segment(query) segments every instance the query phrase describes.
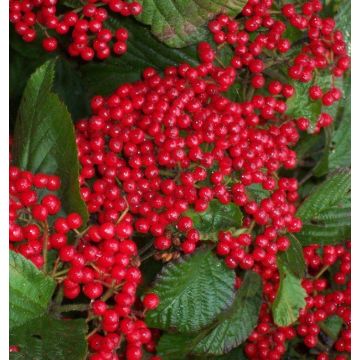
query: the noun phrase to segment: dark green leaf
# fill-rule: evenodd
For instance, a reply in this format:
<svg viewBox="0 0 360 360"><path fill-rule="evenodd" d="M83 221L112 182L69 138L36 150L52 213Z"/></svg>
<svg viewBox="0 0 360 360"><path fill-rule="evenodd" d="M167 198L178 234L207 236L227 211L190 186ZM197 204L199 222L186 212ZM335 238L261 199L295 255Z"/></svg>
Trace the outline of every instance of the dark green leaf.
<svg viewBox="0 0 360 360"><path fill-rule="evenodd" d="M291 244L288 250L284 252L279 253L278 257L280 258L282 262L294 275L300 279L304 277L306 270L306 266L305 261L303 255L302 247L298 239L292 234L289 233L285 235L290 239Z"/></svg>
<svg viewBox="0 0 360 360"><path fill-rule="evenodd" d="M75 64L60 58L56 62L56 72L53 89L55 93L59 95L60 99L64 102L72 116L73 120L76 121L90 114L89 99L87 96L80 73Z"/></svg>
<svg viewBox="0 0 360 360"><path fill-rule="evenodd" d="M141 265L140 269L142 274L142 281L138 288L137 289L138 294L141 295L145 293L153 281L155 280L156 276L160 271L162 269L163 263L152 258L151 258L146 261L142 262Z"/></svg>
<svg viewBox="0 0 360 360"><path fill-rule="evenodd" d="M333 126L332 126L324 128L325 140L325 142L321 158L320 159L314 168L313 171L314 176L319 177L325 176L328 173L329 169L329 157L330 149L332 138L333 130Z"/></svg>
<svg viewBox="0 0 360 360"><path fill-rule="evenodd" d="M332 148L329 155L329 165L330 169L335 169L341 167L349 167L351 162L351 103L350 84L347 84L344 94L344 106L343 111L341 115L341 119L340 123L333 136L332 141Z"/></svg>
<svg viewBox="0 0 360 360"><path fill-rule="evenodd" d="M243 347L239 347L226 354L219 356L217 356L210 359L214 360L245 360L249 359L247 357L244 353ZM204 357L204 359L208 359L210 357Z"/></svg>
<svg viewBox="0 0 360 360"><path fill-rule="evenodd" d="M227 268L223 261L219 260L210 250L204 250L200 249L195 254L181 259L164 267L154 287L151 291L157 293L160 299L160 304L158 308L148 312L146 317L148 326L156 328L165 329L175 328L181 332L194 332L210 324L217 316L220 312L230 305L234 295L234 286L235 276L234 272Z"/></svg>
<svg viewBox="0 0 360 360"><path fill-rule="evenodd" d="M48 61L33 74L27 84L21 102L15 129L13 153L14 163L21 168L36 173L40 172L59 175L62 185L58 193L63 205L63 209L66 213L77 212L81 214L85 224L88 217L86 206L81 198L78 179L79 169L75 139L75 134L71 118L65 106L51 90L54 78L54 61Z"/></svg>
<svg viewBox="0 0 360 360"><path fill-rule="evenodd" d="M307 223L303 224L302 231L296 236L304 247L305 246L313 244L324 245L333 245L346 240L350 238L351 231L350 228L351 223L350 219L351 211L350 206L342 209L338 209L332 212L332 217L327 221L322 221L317 224L311 224Z"/></svg>
<svg viewBox="0 0 360 360"><path fill-rule="evenodd" d="M9 260L10 272L9 276L10 302L10 328L14 328L22 325L44 314L47 310L56 284L53 279L47 276L39 270L28 260L21 255L10 250Z"/></svg>
<svg viewBox="0 0 360 360"><path fill-rule="evenodd" d="M123 56L119 57L113 56L100 63L92 62L81 67L85 82L90 95L101 94L108 94L114 91L121 84L125 82L131 82L140 79L142 71L148 67L153 67L161 72L165 67L185 62L194 66L198 64L196 50L195 46L188 47L181 49L172 49L163 44L154 37L148 30L148 29L132 19L126 19L118 17L110 17L108 25L113 29L124 27L129 31L128 47L127 51Z"/></svg>
<svg viewBox="0 0 360 360"><path fill-rule="evenodd" d="M231 351L225 354L219 356L203 355L196 354L195 356L189 355L194 344L199 338L203 337L207 333L202 332L194 338L190 336L177 333L172 334L166 333L162 335L157 346L157 354L164 359L169 360L185 360L191 358L191 359L206 360L246 360L247 358L245 355L242 347L238 347Z"/></svg>
<svg viewBox="0 0 360 360"><path fill-rule="evenodd" d="M191 0L141 0L139 1L143 6L143 12L136 18L147 25L150 25L153 33L163 42L172 47L182 47L197 42L203 37L206 32L205 25L212 17L221 12L234 16L240 13L246 2L245 0L220 0L216 1L210 0L199 1Z"/></svg>
<svg viewBox="0 0 360 360"><path fill-rule="evenodd" d="M230 87L223 95L232 101L237 102L241 102L243 99L242 91L243 89L243 85L239 83L234 83L234 84L230 86Z"/></svg>
<svg viewBox="0 0 360 360"><path fill-rule="evenodd" d="M9 69L10 73L9 95L10 99L10 129L13 133L17 114L22 95L28 79L33 72L43 63L50 58L55 56L55 54L43 51L40 39L38 39L31 43L24 42L21 37L15 32L13 24L10 24L10 47L9 51L10 55Z"/></svg>
<svg viewBox="0 0 360 360"><path fill-rule="evenodd" d="M245 275L243 282L230 309L219 316L216 327L197 344L193 351L194 353L220 355L228 352L239 345L246 340L257 324L260 308L262 301L262 282L260 277L256 272L248 271Z"/></svg>
<svg viewBox="0 0 360 360"><path fill-rule="evenodd" d="M33 360L81 360L86 358L87 348L87 343L85 338L87 330L87 327L84 319L68 320L64 320L54 319L48 316L43 316L25 324L17 328L10 332L10 344L16 345L20 348L20 352L16 354L16 359ZM10 355L10 359L14 358Z"/></svg>
<svg viewBox="0 0 360 360"><path fill-rule="evenodd" d="M300 233L296 235L303 246L317 243L321 245L334 244L348 239L350 235L350 228L351 222L350 215L350 172L347 170L341 170L331 174L326 181L314 188L312 192L299 208L297 214L303 220L303 227Z"/></svg>
<svg viewBox="0 0 360 360"><path fill-rule="evenodd" d="M350 190L351 181L350 172L347 170L343 170L335 173L327 179L327 180L317 187L314 190L298 209L297 214L303 221L311 220L320 216L322 212L326 211L341 203L348 194Z"/></svg>
<svg viewBox="0 0 360 360"><path fill-rule="evenodd" d="M336 315L329 316L326 320L319 324L323 332L335 341L338 337L343 325L343 319Z"/></svg>
<svg viewBox="0 0 360 360"><path fill-rule="evenodd" d="M341 167L349 167L351 162L351 144L350 123L350 119L344 119L339 128L336 132L333 139L334 143L334 148L329 157L329 163L330 169L335 169Z"/></svg>
<svg viewBox="0 0 360 360"><path fill-rule="evenodd" d="M281 259L278 259L278 267L280 275L280 283L275 300L272 307L273 318L276 325L281 326L288 326L296 321L299 315L300 309L304 308L306 304L305 300L306 292L301 285L301 280L293 274L284 264Z"/></svg>
<svg viewBox="0 0 360 360"><path fill-rule="evenodd" d="M172 360L183 360L187 359L187 355L190 351L192 346L193 338L192 336L177 333L173 334L166 333L161 336L160 340L157 346L157 354L161 356L163 359Z"/></svg>
<svg viewBox="0 0 360 360"><path fill-rule="evenodd" d="M192 218L195 228L200 231L202 240L208 240L217 241L217 235L219 231L225 231L231 229L231 228L238 229L242 224L243 215L239 207L233 203L225 204L220 203L218 200L212 200L207 210L203 212L197 212L191 209L186 212L186 216Z"/></svg>
<svg viewBox="0 0 360 360"><path fill-rule="evenodd" d="M298 159L302 159L306 157L311 156L313 152L317 150L318 147L319 149L319 142L321 146L320 137L322 134L315 136L311 134L303 133L301 136L300 140L296 146L295 149Z"/></svg>
<svg viewBox="0 0 360 360"><path fill-rule="evenodd" d="M242 349L238 348L230 352L246 339L257 324L262 298L262 285L260 276L252 271L248 271L245 275L243 282L237 293L234 301L230 308L223 312L212 325L190 336L188 335L176 333L175 334L167 333L162 336L157 347L158 354L165 359L174 360L178 360L187 359L189 354L195 355L201 359L242 359L244 355ZM226 353L227 354L219 357L215 355L221 355Z"/></svg>
<svg viewBox="0 0 360 360"><path fill-rule="evenodd" d="M80 0L65 0L63 1L63 5L64 5L71 8L80 8L84 6L84 3Z"/></svg>

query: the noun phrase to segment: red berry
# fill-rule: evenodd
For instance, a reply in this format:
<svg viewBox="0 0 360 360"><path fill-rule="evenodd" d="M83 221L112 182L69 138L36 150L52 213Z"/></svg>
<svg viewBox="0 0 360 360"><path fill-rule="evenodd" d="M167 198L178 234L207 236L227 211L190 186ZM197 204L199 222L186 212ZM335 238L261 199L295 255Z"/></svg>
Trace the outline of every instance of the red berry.
<svg viewBox="0 0 360 360"><path fill-rule="evenodd" d="M152 310L158 307L159 303L159 299L158 295L154 294L155 293L145 294L143 301L143 304L146 309Z"/></svg>

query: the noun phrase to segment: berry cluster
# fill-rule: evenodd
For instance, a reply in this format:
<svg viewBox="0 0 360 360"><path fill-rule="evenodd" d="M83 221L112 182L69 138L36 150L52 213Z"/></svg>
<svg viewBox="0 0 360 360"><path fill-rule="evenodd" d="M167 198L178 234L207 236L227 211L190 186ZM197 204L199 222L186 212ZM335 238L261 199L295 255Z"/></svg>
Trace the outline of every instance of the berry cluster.
<svg viewBox="0 0 360 360"><path fill-rule="evenodd" d="M247 357L250 359L258 360L263 359L280 360L286 352L286 341L290 341L296 336L296 332L293 327L278 327L273 323L268 305L267 304L263 304L260 312L258 325L250 335L245 346L244 351Z"/></svg>
<svg viewBox="0 0 360 360"><path fill-rule="evenodd" d="M46 36L42 41L42 45L45 51L52 52L56 50L58 46L58 39L63 36L71 33L71 42L67 46L68 52L71 56L76 57L80 56L84 61L90 61L95 57L102 60L108 58L112 52L117 55L121 55L125 53L127 49L127 45L128 31L124 28L120 28L113 32L105 22L109 16L106 6L112 13L117 13L123 16L135 16L140 14L142 10L141 5L135 1L130 3L120 0L101 1L95 0L86 1L83 7L66 12L62 12L59 8L59 4L57 0L10 0L10 20L14 25L15 30L22 38L25 42L32 42L37 38L37 33L40 29Z"/></svg>
<svg viewBox="0 0 360 360"><path fill-rule="evenodd" d="M281 359L286 350L286 341L294 339L297 335L307 348L316 350L317 360L329 360L328 351L333 347L338 354L334 359L343 360L347 359L346 353L351 353L351 290L350 273L351 269L350 262L350 242L346 242L346 246L340 245L323 247L322 255L319 251L321 246L316 245L305 247L303 251L308 269L309 277L303 280L302 286L307 292L306 307L300 311L300 315L297 324L290 327L278 327L273 323L268 305L264 303L260 313L259 323L248 339L245 348L246 355L251 359ZM342 319L343 325L337 339L333 339L324 325L325 320L335 315ZM335 273L332 280L341 288L331 288L326 276L330 267L339 266L339 271ZM279 276L274 274L270 277L276 288L279 284ZM269 283L264 281L264 294ZM323 347L328 348L325 353Z"/></svg>
<svg viewBox="0 0 360 360"><path fill-rule="evenodd" d="M294 58L293 65L289 67L288 74L290 78L306 83L311 82L316 74L332 74L334 78L342 77L344 73L350 66L350 58L347 54L346 44L342 32L335 29L336 23L333 18L322 18L319 14L322 9L322 2L319 0L314 0L304 3L299 12L293 4L287 4L282 7L281 12L295 28L306 32L309 42L303 46L300 53ZM329 89L321 89L321 83L313 85L309 89L309 98L314 101L321 99L322 104L326 107L330 106L341 99L342 95L341 90L333 86ZM315 130L317 132L323 127L330 125L333 120L330 114L323 112L319 117Z"/></svg>
<svg viewBox="0 0 360 360"><path fill-rule="evenodd" d="M61 200L55 195L50 193L58 190L60 187L60 180L57 176L42 174L33 174L27 171L23 171L15 166L11 166L9 171L10 187L9 234L10 248L20 253L34 263L40 269L43 265L47 251L51 249L56 249L61 253L66 250L67 244L67 237L61 233L57 232L57 224L61 222L67 228L67 232L78 229L82 224L81 216L75 213L70 214L65 218L59 217L55 222L54 228L50 228L49 224L53 221L54 217L58 214L62 207ZM45 192L51 192L40 198L39 193Z"/></svg>
<svg viewBox="0 0 360 360"><path fill-rule="evenodd" d="M286 4L280 9L285 21L273 16L271 11L274 5L272 0L249 0L241 13L245 18L242 25L224 15L220 15L214 20L209 23L209 28L213 35L214 42L221 45L227 44L233 48L234 54L230 66L244 74L244 69L248 69L251 76L251 84L254 89L260 89L266 86L269 93L274 96L281 94L287 98L294 94L294 88L289 84L282 85L278 80L266 81L269 77L265 70L274 63L279 64L283 58L285 63L291 63L287 70L290 79L304 83L312 83L309 92L309 100L314 101L321 99L323 106L328 107L339 101L342 95L341 91L334 85L336 78L341 77L350 65L350 58L347 54L346 44L342 32L335 29L336 24L333 18L322 18L319 13L322 9L322 4L320 0L313 0L306 2L301 6ZM292 48L291 42L285 37L286 31L290 27L294 27L297 31L302 31L308 40L301 48L299 53L289 59L285 56ZM274 118L274 110L283 113L287 108L281 102L278 104L268 105L264 111L265 118L270 119ZM329 126L333 120L330 114L322 112L313 131L317 132L323 127ZM299 118L297 124L300 130L306 130L309 126L309 119ZM322 77L332 79L325 83L331 88L323 88L323 82L315 79L315 73L318 79ZM277 54L278 60L268 58L269 51ZM261 29L255 37L251 35Z"/></svg>
<svg viewBox="0 0 360 360"><path fill-rule="evenodd" d="M64 296L72 300L78 297L81 292L90 300L88 314L94 318L93 322L99 323L106 336L95 333L89 337L89 346L94 351L91 360L108 359L118 359L114 353L120 345L120 335L124 336L128 344L126 352L128 359L141 359L142 353L141 347L143 343L153 350L152 334L143 321L136 318L132 308L136 300L136 292L141 276L136 258L137 252L136 244L128 238L125 230L127 222L126 218L117 228L116 234L107 224L99 227L92 226L81 233L77 230L82 227L82 218L78 213L72 213L64 217L58 216L62 206L60 199L50 192L60 190L60 179L55 175L35 174L11 166L9 171L10 183L10 194L9 231L10 249L18 252L30 260L39 268L46 265L48 251L55 250L58 256L51 275L62 285ZM153 309L158 306L159 300L156 294L146 294L143 300L143 309ZM143 313L140 305L139 316L143 317ZM115 302L115 305L109 305L107 301ZM75 244L68 239L75 238Z"/></svg>

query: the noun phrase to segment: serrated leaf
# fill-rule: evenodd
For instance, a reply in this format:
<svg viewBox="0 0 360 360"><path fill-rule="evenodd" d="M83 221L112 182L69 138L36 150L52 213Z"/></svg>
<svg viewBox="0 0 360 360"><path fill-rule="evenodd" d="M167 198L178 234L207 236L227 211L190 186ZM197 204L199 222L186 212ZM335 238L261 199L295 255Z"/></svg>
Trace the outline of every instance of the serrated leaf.
<svg viewBox="0 0 360 360"><path fill-rule="evenodd" d="M331 174L326 181L314 188L312 192L299 208L297 214L303 220L303 226L301 231L296 236L303 246L314 244L324 245L337 243L346 240L350 237L351 217L350 190L350 172L347 170L341 170Z"/></svg>
<svg viewBox="0 0 360 360"><path fill-rule="evenodd" d="M301 285L301 279L292 274L292 273L284 264L281 259L278 259L278 267L280 275L280 283L278 291L272 307L273 318L276 325L281 326L288 326L293 323L298 319L300 309L304 308L306 304L305 300L306 292Z"/></svg>
<svg viewBox="0 0 360 360"><path fill-rule="evenodd" d="M327 174L329 170L329 157L331 144L333 133L333 126L331 126L324 128L324 130L325 142L321 157L317 164L316 165L313 169L313 175L317 177L321 177L327 175Z"/></svg>
<svg viewBox="0 0 360 360"><path fill-rule="evenodd" d="M298 239L292 234L289 233L285 235L290 239L291 244L288 250L284 252L280 252L278 256L285 265L294 275L300 279L304 277L306 270L306 266L303 254L302 247Z"/></svg>
<svg viewBox="0 0 360 360"><path fill-rule="evenodd" d="M262 282L260 277L256 272L248 271L245 275L241 286L236 295L234 302L229 310L220 315L216 327L197 344L193 350L194 353L203 354L220 355L228 352L245 341L257 324L260 308L262 301Z"/></svg>
<svg viewBox="0 0 360 360"><path fill-rule="evenodd" d="M329 90L333 85L332 76L318 75L314 80L303 84L302 82L293 80L291 84L295 89L295 94L287 100L287 109L286 114L295 118L304 117L310 120L311 129L314 129L318 119L319 115L323 112L327 113L335 117L339 102L337 102L330 106L323 106L321 100L311 100L309 96L309 90L311 86L316 85L320 86L324 92ZM342 88L342 81L337 80L336 86Z"/></svg>
<svg viewBox="0 0 360 360"><path fill-rule="evenodd" d="M148 67L153 67L161 72L165 67L175 65L182 63L188 63L193 66L198 65L198 59L196 51L196 46L192 46L181 49L176 49L170 48L163 44L152 35L147 28L134 20L129 18L114 17L112 16L108 21L107 25L114 30L120 27L126 28L129 33L129 38L127 42L127 52L120 57L112 56L100 63L92 62L79 68L83 75L86 86L91 95L100 94L109 94L115 90L121 83L135 81L140 79L142 71Z"/></svg>
<svg viewBox="0 0 360 360"><path fill-rule="evenodd" d="M80 360L85 359L87 351L86 333L87 329L86 323L84 319L68 320L61 320L52 318L49 316L43 316L25 324L17 328L10 332L10 344L19 346L20 350L14 357L10 353L10 359L39 360Z"/></svg>
<svg viewBox="0 0 360 360"><path fill-rule="evenodd" d="M320 101L313 101L309 99L308 93L312 83L302 83L298 81L293 81L292 85L295 89L295 94L291 98L287 100L287 109L286 114L296 118L304 117L310 120L313 126L316 124L319 114L320 116L322 106Z"/></svg>
<svg viewBox="0 0 360 360"><path fill-rule="evenodd" d="M220 231L225 231L233 228L237 229L241 227L242 223L243 215L239 207L235 203L223 204L216 199L211 201L206 211L202 212L197 212L192 209L188 210L185 215L190 217L193 221L195 228L200 231L202 240L208 240L217 241L217 233Z"/></svg>
<svg viewBox="0 0 360 360"><path fill-rule="evenodd" d="M223 262L219 259L209 250L201 249L191 256L185 257L164 267L151 292L155 292L160 297L160 303L157 309L148 312L146 318L148 326L163 329L175 328L178 332L194 332L210 324L217 316L220 312L230 305L234 296L234 286L235 276L234 272L227 268Z"/></svg>
<svg viewBox="0 0 360 360"><path fill-rule="evenodd" d="M165 359L172 360L179 360L188 359L189 354L194 355L200 359L242 359L244 355L241 348L234 349L247 338L257 323L262 299L262 284L260 276L252 271L247 271L241 286L237 293L234 301L230 308L224 311L213 324L190 336L185 334L173 333L165 333L160 339L157 349L158 354Z"/></svg>
<svg viewBox="0 0 360 360"><path fill-rule="evenodd" d="M330 209L342 202L350 190L351 180L350 172L348 170L344 170L333 173L325 182L318 186L317 186L307 199L302 204L298 209L297 214L303 221L315 219L322 214L321 213Z"/></svg>
<svg viewBox="0 0 360 360"><path fill-rule="evenodd" d="M351 129L350 106L350 102L346 104L343 119L338 128L335 132L332 141L333 141L332 148L329 155L329 168L334 169L342 167L349 167L351 163Z"/></svg>
<svg viewBox="0 0 360 360"><path fill-rule="evenodd" d="M348 208L339 210L339 216L328 222L319 224L304 224L301 232L297 234L297 237L303 246L315 244L322 245L333 245L345 241L350 238L351 232L350 228L351 224L350 218L351 212L350 208Z"/></svg>
<svg viewBox="0 0 360 360"><path fill-rule="evenodd" d="M149 26L151 26L151 30L156 37L169 46L179 48L197 42L203 37L206 32L205 25L212 17L219 13L225 13L234 16L239 14L247 2L244 0L220 0L216 1L210 0L197 1L193 0L139 0L143 7L143 11L136 19Z"/></svg>
<svg viewBox="0 0 360 360"><path fill-rule="evenodd" d="M13 160L16 165L23 169L36 173L58 174L62 183L58 195L62 201L63 209L66 213L77 212L81 214L85 224L88 217L87 208L80 195L79 182L79 167L74 129L70 115L65 106L51 90L55 74L53 61L48 61L39 68L30 78L26 86L21 102L15 128L13 152Z"/></svg>
<svg viewBox="0 0 360 360"><path fill-rule="evenodd" d="M9 259L9 282L10 314L10 328L16 328L44 314L47 310L56 284L53 279L47 276L39 270L28 260L21 255L10 250Z"/></svg>

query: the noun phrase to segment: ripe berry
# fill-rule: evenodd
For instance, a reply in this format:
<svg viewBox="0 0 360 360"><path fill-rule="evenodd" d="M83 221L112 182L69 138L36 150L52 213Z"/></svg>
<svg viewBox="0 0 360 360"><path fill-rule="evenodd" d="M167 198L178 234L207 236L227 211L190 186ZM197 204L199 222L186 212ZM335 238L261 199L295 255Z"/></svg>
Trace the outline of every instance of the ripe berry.
<svg viewBox="0 0 360 360"><path fill-rule="evenodd" d="M52 52L56 50L58 45L58 44L56 39L52 37L48 37L43 40L42 45L46 52Z"/></svg>
<svg viewBox="0 0 360 360"><path fill-rule="evenodd" d="M152 310L158 307L159 303L159 299L158 295L154 294L155 293L145 294L143 301L143 304L146 309Z"/></svg>

